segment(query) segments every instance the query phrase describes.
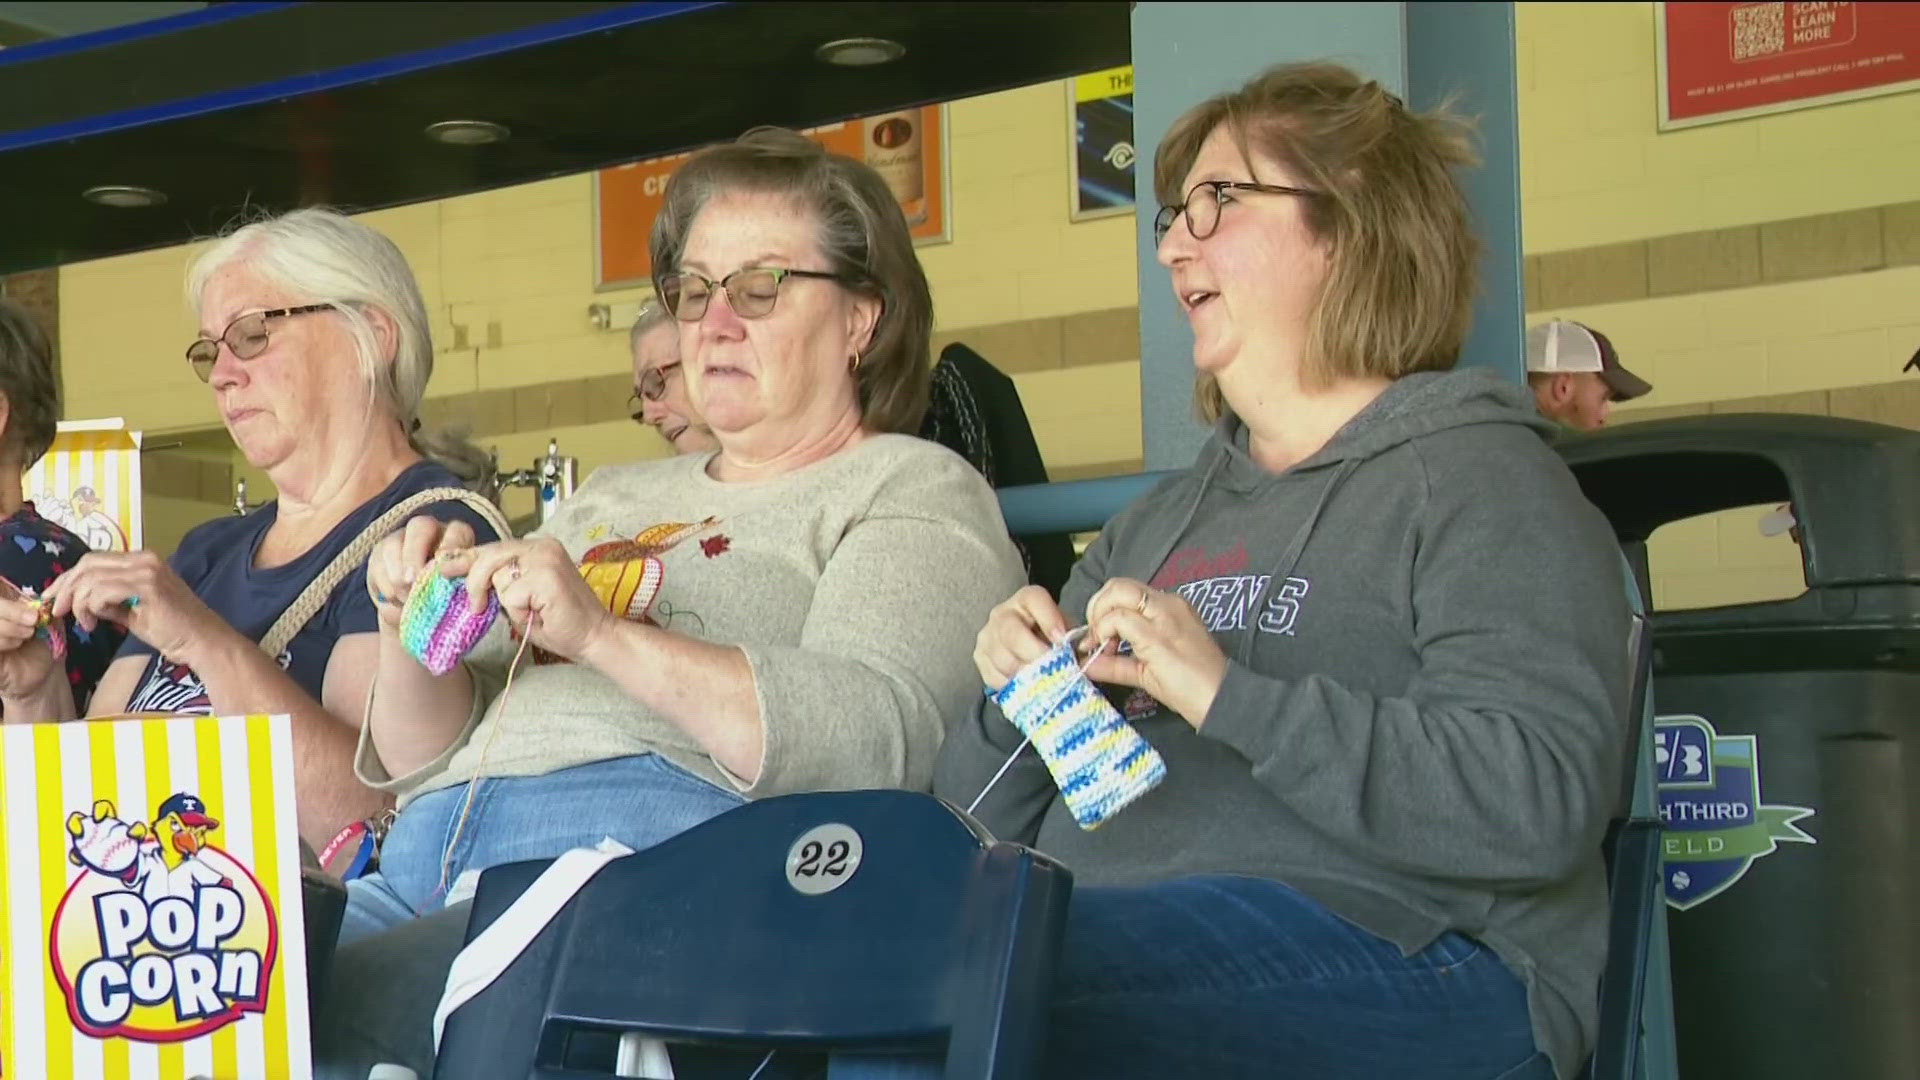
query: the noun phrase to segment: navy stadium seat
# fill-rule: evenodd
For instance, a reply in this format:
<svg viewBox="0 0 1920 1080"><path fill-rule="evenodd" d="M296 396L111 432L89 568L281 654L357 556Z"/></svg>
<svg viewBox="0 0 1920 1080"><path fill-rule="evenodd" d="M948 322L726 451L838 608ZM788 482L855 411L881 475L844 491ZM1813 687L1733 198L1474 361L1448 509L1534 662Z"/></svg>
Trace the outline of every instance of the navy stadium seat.
<svg viewBox="0 0 1920 1080"><path fill-rule="evenodd" d="M1071 890L1071 875L1059 864L1018 845L996 842L972 819L932 796L895 790L791 795L756 801L601 869L494 984L450 1015L435 1076L556 1080L614 1076L606 1048L628 1032L697 1045L751 1048L748 1066L765 1050L945 1049L947 1078L1014 1080L1034 1076L1045 1035L1046 1002ZM481 875L468 930L468 941L490 925L548 864L532 861L493 868Z"/></svg>

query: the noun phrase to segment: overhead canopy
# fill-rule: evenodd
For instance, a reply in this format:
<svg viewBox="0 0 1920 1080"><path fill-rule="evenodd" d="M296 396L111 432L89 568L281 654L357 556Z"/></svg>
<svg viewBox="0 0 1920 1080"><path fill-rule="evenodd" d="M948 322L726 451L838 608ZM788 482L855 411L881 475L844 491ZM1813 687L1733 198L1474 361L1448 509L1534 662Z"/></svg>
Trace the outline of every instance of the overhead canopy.
<svg viewBox="0 0 1920 1080"><path fill-rule="evenodd" d="M359 210L416 202L602 167L724 139L759 124L807 126L1060 78L1129 62L1129 5L1122 3L551 3L234 3L0 51L0 274L173 244L214 232L247 208L324 204ZM871 67L835 67L815 57L822 43L854 37L883 38L906 46L901 59ZM448 145L425 137L428 124L476 119L506 126L510 137L490 145ZM160 191L164 204L130 208L97 205L81 193L108 184Z"/></svg>

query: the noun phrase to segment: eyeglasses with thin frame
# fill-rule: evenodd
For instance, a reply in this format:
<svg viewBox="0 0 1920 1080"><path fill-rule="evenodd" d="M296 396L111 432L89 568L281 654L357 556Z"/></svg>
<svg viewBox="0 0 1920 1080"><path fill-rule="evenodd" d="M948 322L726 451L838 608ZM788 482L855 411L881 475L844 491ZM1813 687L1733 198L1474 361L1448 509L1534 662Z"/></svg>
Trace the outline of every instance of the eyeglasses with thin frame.
<svg viewBox="0 0 1920 1080"><path fill-rule="evenodd" d="M1156 247L1162 242L1176 218L1184 214L1190 234L1196 240L1205 240L1217 230L1222 206L1231 201L1228 191L1247 191L1318 198L1322 192L1292 186L1236 181L1212 180L1197 183L1188 191L1186 201L1180 204L1161 206L1154 220L1154 235ZM1209 189L1204 195L1201 189Z"/></svg>
<svg viewBox="0 0 1920 1080"><path fill-rule="evenodd" d="M635 422L645 424L642 401L660 401L666 392L668 377L681 369L681 361L674 362L647 369L640 377L636 385L636 392L630 395L628 401L630 415Z"/></svg>
<svg viewBox="0 0 1920 1080"><path fill-rule="evenodd" d="M732 312L744 319L762 318L772 312L784 280L790 277L813 278L848 283L846 276L837 273L786 268L746 267L735 271L716 281L695 272L683 270L666 275L658 281L661 301L676 319L683 322L699 322L707 311L711 298L718 289L725 289Z"/></svg>
<svg viewBox="0 0 1920 1080"><path fill-rule="evenodd" d="M185 356L202 382L207 382L217 361L220 343L224 341L235 358L244 361L259 356L269 345L268 320L335 309L333 304L310 304L302 306L268 310L239 316L228 325L218 339L202 338L196 340L185 350Z"/></svg>

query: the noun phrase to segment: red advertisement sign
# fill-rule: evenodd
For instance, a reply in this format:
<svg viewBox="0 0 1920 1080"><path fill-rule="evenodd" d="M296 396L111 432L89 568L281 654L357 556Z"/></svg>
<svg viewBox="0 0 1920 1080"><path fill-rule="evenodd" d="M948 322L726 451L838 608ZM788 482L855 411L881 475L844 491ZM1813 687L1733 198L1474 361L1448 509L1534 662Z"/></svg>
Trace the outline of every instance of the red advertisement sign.
<svg viewBox="0 0 1920 1080"><path fill-rule="evenodd" d="M1659 3L1661 129L1672 129L1920 88L1920 3L1880 2L1687 3Z"/></svg>

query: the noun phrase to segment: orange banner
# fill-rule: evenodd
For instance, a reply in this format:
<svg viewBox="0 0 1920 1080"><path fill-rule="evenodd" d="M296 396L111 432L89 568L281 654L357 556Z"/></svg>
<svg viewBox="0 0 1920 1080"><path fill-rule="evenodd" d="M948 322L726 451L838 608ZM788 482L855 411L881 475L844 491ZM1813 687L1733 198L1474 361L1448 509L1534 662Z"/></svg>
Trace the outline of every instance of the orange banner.
<svg viewBox="0 0 1920 1080"><path fill-rule="evenodd" d="M878 171L898 198L916 241L947 239L948 217L943 106L926 106L819 127L802 132L831 152L861 160ZM610 289L644 284L652 273L647 237L662 204L668 178L692 154L684 153L600 170L596 175L596 287Z"/></svg>

